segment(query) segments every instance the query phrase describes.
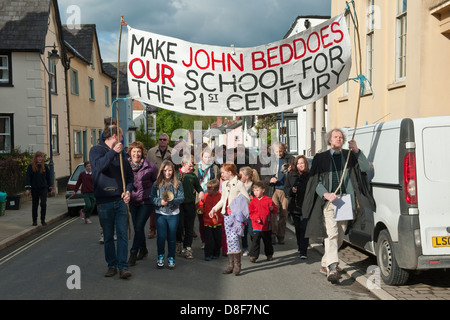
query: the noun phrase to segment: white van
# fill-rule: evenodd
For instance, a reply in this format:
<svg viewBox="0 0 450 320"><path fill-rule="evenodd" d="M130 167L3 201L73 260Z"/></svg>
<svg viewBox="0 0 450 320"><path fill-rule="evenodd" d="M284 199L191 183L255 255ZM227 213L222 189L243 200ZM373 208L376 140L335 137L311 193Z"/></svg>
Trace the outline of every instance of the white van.
<svg viewBox="0 0 450 320"><path fill-rule="evenodd" d="M422 270L450 267L450 116L399 120L360 127L356 129L355 139L359 147L367 157L371 165L371 170L368 175L376 205L376 212L369 211L362 217L358 217L346 238L347 241L376 255L381 277L387 285L401 285L407 282L410 270ZM352 137L354 129L345 129L349 141Z"/></svg>

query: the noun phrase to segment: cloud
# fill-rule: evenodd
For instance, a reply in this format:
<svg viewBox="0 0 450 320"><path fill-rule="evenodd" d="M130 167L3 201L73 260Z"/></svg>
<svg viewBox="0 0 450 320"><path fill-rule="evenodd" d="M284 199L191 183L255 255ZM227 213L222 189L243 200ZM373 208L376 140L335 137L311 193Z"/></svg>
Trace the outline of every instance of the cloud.
<svg viewBox="0 0 450 320"><path fill-rule="evenodd" d="M251 47L270 43L282 39L298 15L330 15L331 5L331 0L193 0L133 0L129 1L117 0L77 0L59 0L60 13L63 25L73 20L74 13L65 11L72 5L79 8L80 15L79 19L81 24L96 23L101 50L101 54L104 61L109 61L113 58L117 59L118 37L120 25L120 17L123 13L126 23L135 28L181 39L191 42L222 46ZM125 35L121 46L126 47ZM122 61L126 61L126 57L121 53Z"/></svg>

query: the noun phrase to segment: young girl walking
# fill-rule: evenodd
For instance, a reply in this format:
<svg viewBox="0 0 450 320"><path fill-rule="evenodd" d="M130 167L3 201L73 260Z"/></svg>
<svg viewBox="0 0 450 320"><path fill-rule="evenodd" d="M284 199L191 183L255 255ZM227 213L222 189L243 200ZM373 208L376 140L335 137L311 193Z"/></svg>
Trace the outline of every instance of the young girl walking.
<svg viewBox="0 0 450 320"><path fill-rule="evenodd" d="M165 160L161 165L156 182L153 184L150 197L155 205L157 236L157 268L164 268L165 246L166 240L168 244L168 265L169 269L175 269L175 258L176 238L179 216L179 206L184 200L184 192L182 184L178 180L175 173L175 168L173 164L170 160Z"/></svg>
<svg viewBox="0 0 450 320"><path fill-rule="evenodd" d="M241 178L240 179L244 184L245 188L246 188L251 201L254 195L253 194L252 187L254 183L259 181L259 177L258 172L250 167L247 166L240 168L239 173ZM252 235L253 233L251 219L248 219L247 223L244 230L244 235L242 238L243 256L248 256L249 250L247 235L250 234L250 241L252 241Z"/></svg>
<svg viewBox="0 0 450 320"><path fill-rule="evenodd" d="M222 165L220 171L223 182L222 184L221 199L212 209L209 213L209 217L212 218L221 207L221 212L224 216L224 221L228 251L227 255L228 259L228 265L227 269L223 271L223 274L228 274L233 272L236 276L240 273L241 267L241 252L239 240L239 235L233 225L235 225L235 216L239 212L232 212L230 204L241 195L246 199L247 212L248 210L248 203L250 199L249 195L243 183L239 180L240 176L238 175L236 165L232 163L227 163Z"/></svg>

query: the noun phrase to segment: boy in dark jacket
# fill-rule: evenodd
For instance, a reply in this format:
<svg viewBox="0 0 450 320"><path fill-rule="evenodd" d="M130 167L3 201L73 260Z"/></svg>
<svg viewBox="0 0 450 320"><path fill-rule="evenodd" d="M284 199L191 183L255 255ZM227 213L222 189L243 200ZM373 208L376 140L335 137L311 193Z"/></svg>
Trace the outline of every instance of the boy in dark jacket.
<svg viewBox="0 0 450 320"><path fill-rule="evenodd" d="M252 190L253 189L254 196L249 205L249 216L251 220L253 229L253 236L252 245L250 251L250 261L255 263L258 258L260 250L260 241L262 237L264 245L265 253L268 261L272 260L274 250L273 249L271 234L271 216L277 214L278 209L270 197L264 195L265 189L265 185L263 181L258 181L253 184Z"/></svg>

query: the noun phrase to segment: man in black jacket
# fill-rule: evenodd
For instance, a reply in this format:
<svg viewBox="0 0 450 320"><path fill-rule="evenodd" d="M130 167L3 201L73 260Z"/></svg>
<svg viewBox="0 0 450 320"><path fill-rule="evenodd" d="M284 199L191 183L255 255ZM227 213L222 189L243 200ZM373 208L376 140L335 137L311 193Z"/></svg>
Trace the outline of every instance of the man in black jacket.
<svg viewBox="0 0 450 320"><path fill-rule="evenodd" d="M337 282L339 277L337 268L339 260L338 251L342 244L347 227L348 221L338 221L335 217L335 201L345 194L350 194L351 208L354 212L357 208L356 201L361 206L370 206L374 211L374 200L368 192L367 180L362 177L362 173L369 171L370 167L367 159L354 140L349 141L349 147L351 151L342 149L345 139L343 132L339 129L334 129L327 134L330 149L314 156L310 173L310 177L307 187L302 210L304 215L309 217L306 236L310 238L324 238L324 254L321 265L321 273L326 274L329 281L333 283ZM341 186L339 187L347 157L350 156Z"/></svg>
<svg viewBox="0 0 450 320"><path fill-rule="evenodd" d="M105 259L108 265L108 270L104 277L113 277L119 268L120 277L124 279L130 278L131 274L128 270L127 255L128 257L128 210L126 206L130 199L130 193L133 188L134 175L128 161L123 159L123 167L125 183L125 189L122 182L122 177L120 165L120 157L123 157L122 130L114 123L107 123L103 132L103 140L97 145L91 148L89 156L92 169L92 177L94 185L94 195L96 199L99 218L103 230L104 242ZM116 231L117 239L117 253L114 241L114 231Z"/></svg>

